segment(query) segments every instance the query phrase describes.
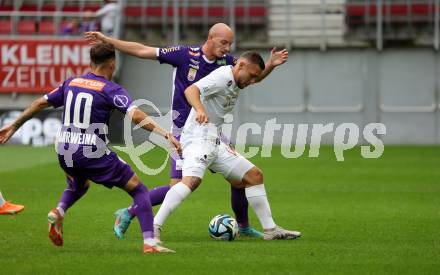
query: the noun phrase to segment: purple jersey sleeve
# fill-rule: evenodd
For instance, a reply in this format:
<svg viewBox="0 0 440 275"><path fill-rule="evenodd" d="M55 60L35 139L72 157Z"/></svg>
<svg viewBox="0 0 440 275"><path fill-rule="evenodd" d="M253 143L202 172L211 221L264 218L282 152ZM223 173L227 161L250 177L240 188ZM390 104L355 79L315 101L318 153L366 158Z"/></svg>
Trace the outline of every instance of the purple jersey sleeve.
<svg viewBox="0 0 440 275"><path fill-rule="evenodd" d="M188 48L183 46L172 46L168 47L160 48L157 49L157 58L160 63L164 63L169 64L175 67L177 67L182 64L183 60L187 60L188 52Z"/></svg>
<svg viewBox="0 0 440 275"><path fill-rule="evenodd" d="M58 87L53 90L45 95L44 97L45 97L49 104L55 108L57 108L64 105L64 88L66 81Z"/></svg>
<svg viewBox="0 0 440 275"><path fill-rule="evenodd" d="M118 86L113 89L111 89L108 93L108 101L111 107L118 110L124 114L130 111L137 106L133 106L133 102L127 91L123 88L119 86Z"/></svg>

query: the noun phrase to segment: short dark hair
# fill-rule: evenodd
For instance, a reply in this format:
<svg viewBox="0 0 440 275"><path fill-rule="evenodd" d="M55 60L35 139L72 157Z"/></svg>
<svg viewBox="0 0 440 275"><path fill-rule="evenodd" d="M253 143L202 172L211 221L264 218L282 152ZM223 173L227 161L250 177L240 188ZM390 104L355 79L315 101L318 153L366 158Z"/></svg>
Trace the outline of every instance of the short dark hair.
<svg viewBox="0 0 440 275"><path fill-rule="evenodd" d="M240 57L247 59L250 62L257 65L263 70L265 69L265 64L263 59L259 53L255 51L245 51Z"/></svg>
<svg viewBox="0 0 440 275"><path fill-rule="evenodd" d="M94 65L99 65L111 59L115 59L115 49L113 45L106 43L101 43L94 45L90 50L90 59Z"/></svg>

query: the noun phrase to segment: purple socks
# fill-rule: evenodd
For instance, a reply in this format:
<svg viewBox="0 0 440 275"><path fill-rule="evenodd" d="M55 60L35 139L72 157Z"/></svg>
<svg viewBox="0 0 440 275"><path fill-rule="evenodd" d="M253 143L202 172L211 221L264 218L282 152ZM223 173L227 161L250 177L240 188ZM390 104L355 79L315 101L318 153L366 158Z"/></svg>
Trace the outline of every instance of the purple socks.
<svg viewBox="0 0 440 275"><path fill-rule="evenodd" d="M85 180L80 184L76 182L73 178L69 177L67 177L68 186L64 191L59 201L58 206L59 207L66 211L78 200L86 193L89 187L90 186L86 185L86 181Z"/></svg>
<svg viewBox="0 0 440 275"><path fill-rule="evenodd" d="M138 218L139 222L144 238L150 238L154 236L153 221L154 217L150 200L149 193L147 187L141 183L139 183L134 190L128 193L133 197L134 202L131 208L132 208Z"/></svg>
<svg viewBox="0 0 440 275"><path fill-rule="evenodd" d="M152 206L154 206L158 205L162 203L165 197L167 192L169 191L170 187L169 185L163 185L165 186L160 186L153 189L149 191L149 196L151 203ZM133 206L132 204L129 208L128 206L128 211L131 217L134 218L135 214L135 212L133 208Z"/></svg>
<svg viewBox="0 0 440 275"><path fill-rule="evenodd" d="M248 202L246 196L244 187L243 189L241 189L235 188L231 186L231 205L237 221L240 227L249 227L248 212Z"/></svg>
<svg viewBox="0 0 440 275"><path fill-rule="evenodd" d="M242 189L231 187L231 205L236 218L238 223L240 227L249 227L248 212L248 202L245 193L245 189ZM168 184L163 186L157 187L153 189L149 192L149 198L151 201L151 205L154 206L162 203L164 198L170 187ZM136 214L133 205L132 205L127 209L133 219Z"/></svg>

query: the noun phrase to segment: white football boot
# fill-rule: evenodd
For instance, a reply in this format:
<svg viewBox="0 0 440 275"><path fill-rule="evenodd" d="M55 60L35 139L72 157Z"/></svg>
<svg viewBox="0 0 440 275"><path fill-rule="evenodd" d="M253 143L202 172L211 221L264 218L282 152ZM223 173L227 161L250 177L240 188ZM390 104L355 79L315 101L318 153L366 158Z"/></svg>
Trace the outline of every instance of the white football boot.
<svg viewBox="0 0 440 275"><path fill-rule="evenodd" d="M290 240L295 239L301 236L301 232L295 231L290 231L282 228L278 226L276 226L276 227L272 229L264 230L264 240Z"/></svg>

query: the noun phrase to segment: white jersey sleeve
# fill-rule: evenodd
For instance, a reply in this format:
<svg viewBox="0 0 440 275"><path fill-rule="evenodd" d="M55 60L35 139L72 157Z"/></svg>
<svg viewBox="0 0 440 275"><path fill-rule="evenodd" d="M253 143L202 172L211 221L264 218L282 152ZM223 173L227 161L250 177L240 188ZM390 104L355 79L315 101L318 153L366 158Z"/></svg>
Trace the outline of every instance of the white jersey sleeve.
<svg viewBox="0 0 440 275"><path fill-rule="evenodd" d="M227 87L228 87L228 83L232 83L233 79L231 68L231 66L222 66L217 69L213 71L205 77L194 83L199 89L201 94L203 97L212 95L220 92L224 92Z"/></svg>

